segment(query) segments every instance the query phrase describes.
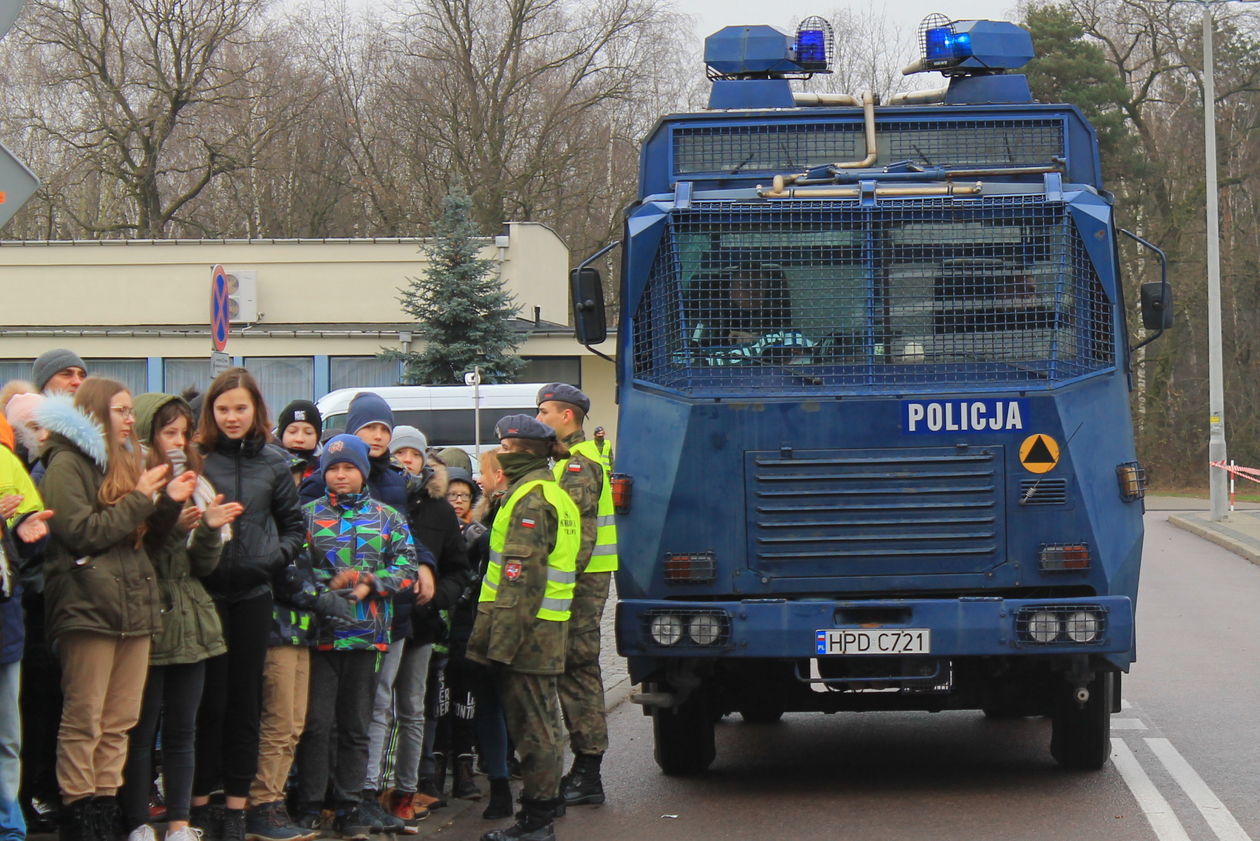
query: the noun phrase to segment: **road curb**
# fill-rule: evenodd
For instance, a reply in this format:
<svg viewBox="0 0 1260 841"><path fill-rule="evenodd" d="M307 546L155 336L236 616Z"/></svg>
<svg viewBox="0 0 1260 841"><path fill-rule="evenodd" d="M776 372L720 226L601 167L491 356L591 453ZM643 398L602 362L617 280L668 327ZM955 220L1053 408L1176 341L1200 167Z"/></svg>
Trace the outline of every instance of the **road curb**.
<svg viewBox="0 0 1260 841"><path fill-rule="evenodd" d="M1167 519L1170 524L1210 541L1246 559L1254 564L1260 565L1260 547L1255 540L1225 525L1207 520L1204 514L1190 513L1183 515L1169 515Z"/></svg>
<svg viewBox="0 0 1260 841"><path fill-rule="evenodd" d="M633 689L633 685L627 675L619 678L616 682L606 686L604 691L606 712L610 712L623 703L628 699Z"/></svg>

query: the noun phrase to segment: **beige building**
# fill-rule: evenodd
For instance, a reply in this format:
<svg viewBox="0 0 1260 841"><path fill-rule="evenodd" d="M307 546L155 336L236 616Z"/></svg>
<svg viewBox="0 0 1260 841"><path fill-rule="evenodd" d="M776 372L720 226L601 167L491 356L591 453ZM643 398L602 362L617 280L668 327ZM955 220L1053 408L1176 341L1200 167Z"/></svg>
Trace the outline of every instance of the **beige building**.
<svg viewBox="0 0 1260 841"><path fill-rule="evenodd" d="M381 350L412 348L412 327L398 302L399 290L425 270L424 240L402 239L283 240L127 240L0 243L0 266L7 291L0 328L0 381L30 377L30 361L52 347L68 347L86 360L90 372L118 378L136 392L206 388L210 379L212 272L220 265L235 291L230 302L233 315L225 352L259 378L273 415L292 398L315 399L334 389L398 384L399 365L375 358ZM485 239L482 256L494 260L519 309L515 325L525 338L518 352L529 362L521 381L566 381L583 387L597 407L591 419L615 434L614 375L611 365L576 343L570 326L567 284L569 256L566 246L548 227L534 223L509 223L500 236ZM611 342L600 349L611 354Z"/></svg>

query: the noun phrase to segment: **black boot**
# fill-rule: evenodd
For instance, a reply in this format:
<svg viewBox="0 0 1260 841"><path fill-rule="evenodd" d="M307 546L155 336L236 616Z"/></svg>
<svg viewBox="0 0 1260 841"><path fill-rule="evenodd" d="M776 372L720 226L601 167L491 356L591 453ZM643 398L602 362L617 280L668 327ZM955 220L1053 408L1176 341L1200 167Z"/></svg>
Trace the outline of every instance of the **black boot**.
<svg viewBox="0 0 1260 841"><path fill-rule="evenodd" d="M451 791L452 797L456 798L476 801L481 799L482 792L473 780L474 774L474 764L475 758L473 754L461 754L456 758L453 770L452 790Z"/></svg>
<svg viewBox="0 0 1260 841"><path fill-rule="evenodd" d="M92 798L82 798L71 803L64 805L60 814L59 835L60 841L101 841L94 826L94 814Z"/></svg>
<svg viewBox="0 0 1260 841"><path fill-rule="evenodd" d="M92 818L99 841L117 841L124 834L121 819L121 812L116 797L112 796L91 797L91 806Z"/></svg>
<svg viewBox="0 0 1260 841"><path fill-rule="evenodd" d="M522 797L522 810L517 813L515 824L505 829L488 832L481 836L481 841L555 841L554 827L552 817L556 800L534 800Z"/></svg>
<svg viewBox="0 0 1260 841"><path fill-rule="evenodd" d="M507 778L496 779L490 778L490 797L488 805L481 815L485 819L499 819L511 817L513 813L513 807L510 783Z"/></svg>
<svg viewBox="0 0 1260 841"><path fill-rule="evenodd" d="M600 769L603 754L576 754L571 770L562 781L561 796L566 806L584 805L591 804L596 805L605 803L605 795L603 790Z"/></svg>

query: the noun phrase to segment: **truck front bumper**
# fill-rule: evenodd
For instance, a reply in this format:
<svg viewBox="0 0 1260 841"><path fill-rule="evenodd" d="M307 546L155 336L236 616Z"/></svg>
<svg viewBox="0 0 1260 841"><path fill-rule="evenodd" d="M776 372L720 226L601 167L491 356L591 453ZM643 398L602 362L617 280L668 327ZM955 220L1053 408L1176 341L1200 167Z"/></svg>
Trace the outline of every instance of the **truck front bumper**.
<svg viewBox="0 0 1260 841"><path fill-rule="evenodd" d="M876 629L926 631L927 651L915 650L915 655L943 658L987 656L1102 655L1118 668L1126 669L1135 657L1134 603L1126 596L1053 599L1006 599L998 597L967 597L948 599L866 600L782 599L704 602L652 600L622 600L617 604L616 627L619 654L634 658L809 658L821 656L852 656L822 650L830 630L870 631ZM898 655L905 652L869 650L862 653ZM898 635L877 635L894 640Z"/></svg>

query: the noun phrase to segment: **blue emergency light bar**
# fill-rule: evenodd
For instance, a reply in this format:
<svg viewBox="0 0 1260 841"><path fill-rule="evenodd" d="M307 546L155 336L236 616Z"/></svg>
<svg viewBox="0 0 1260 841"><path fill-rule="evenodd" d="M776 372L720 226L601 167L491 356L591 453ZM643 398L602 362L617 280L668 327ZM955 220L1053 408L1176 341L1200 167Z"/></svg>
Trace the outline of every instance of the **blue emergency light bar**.
<svg viewBox="0 0 1260 841"><path fill-rule="evenodd" d="M929 28L922 30L922 57L902 71L907 74L937 70L949 76L986 75L1003 73L1023 66L1035 56L1030 35L1026 30L1011 22L982 20L962 20L934 26L925 21Z"/></svg>
<svg viewBox="0 0 1260 841"><path fill-rule="evenodd" d="M971 41L969 33L955 33L951 26L929 29L925 34L925 62L934 65L940 63L951 64L971 55Z"/></svg>

